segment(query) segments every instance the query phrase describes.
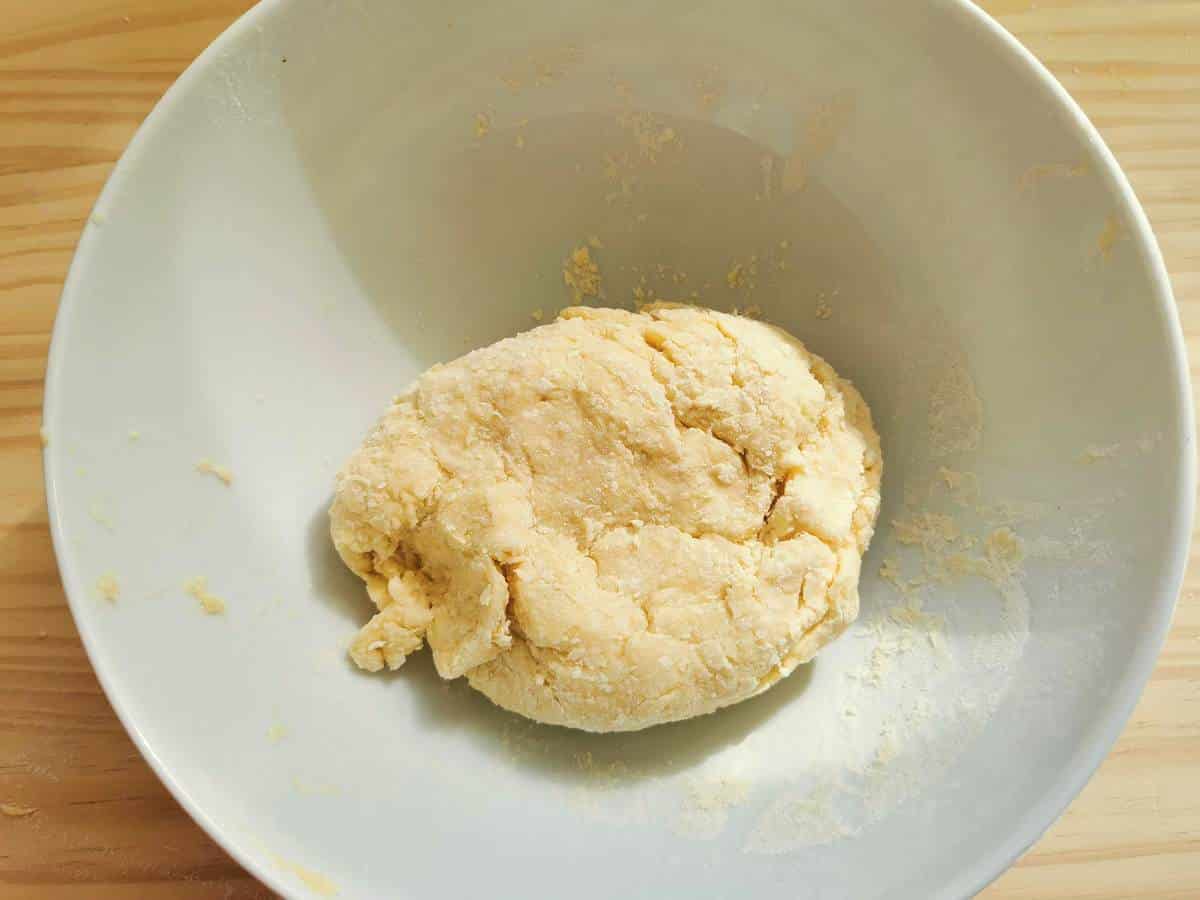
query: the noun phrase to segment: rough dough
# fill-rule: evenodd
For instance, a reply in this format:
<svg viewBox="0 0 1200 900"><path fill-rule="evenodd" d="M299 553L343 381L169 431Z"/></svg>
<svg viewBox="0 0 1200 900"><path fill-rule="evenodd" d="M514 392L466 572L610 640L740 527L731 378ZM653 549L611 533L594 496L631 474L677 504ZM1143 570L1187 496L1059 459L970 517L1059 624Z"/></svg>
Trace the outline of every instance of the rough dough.
<svg viewBox="0 0 1200 900"><path fill-rule="evenodd" d="M398 398L339 475L331 516L333 541L346 564L363 578L378 611L353 642L350 655L365 670L395 669L427 640L442 678L462 677L500 706L540 721L595 731L631 730L702 714L760 693L836 637L857 617L860 564L878 512L881 455L868 409L856 390L790 335L763 323L693 307L662 304L639 312L572 307L553 322L431 369Z"/></svg>

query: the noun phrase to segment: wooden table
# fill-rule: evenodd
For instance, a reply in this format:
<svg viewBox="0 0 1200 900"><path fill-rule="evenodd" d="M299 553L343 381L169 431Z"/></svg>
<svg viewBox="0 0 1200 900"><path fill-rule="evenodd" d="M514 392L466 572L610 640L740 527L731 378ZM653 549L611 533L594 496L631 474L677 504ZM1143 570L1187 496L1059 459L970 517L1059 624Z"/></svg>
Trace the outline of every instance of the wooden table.
<svg viewBox="0 0 1200 900"><path fill-rule="evenodd" d="M103 696L80 644L58 578L48 532L38 433L46 352L61 286L79 234L96 195L138 124L183 68L250 3L240 0L0 0L0 669L0 804L37 809L25 817L0 815L0 897L158 898L270 896L187 818L140 758ZM1173 280L1193 360L1200 359L1200 8L1199 0L989 0L983 4L1040 56L1085 108L1128 172L1158 234ZM990 898L1200 898L1200 567L1194 557L1170 638L1144 697L1114 751L1071 809L1014 868L984 894Z"/></svg>

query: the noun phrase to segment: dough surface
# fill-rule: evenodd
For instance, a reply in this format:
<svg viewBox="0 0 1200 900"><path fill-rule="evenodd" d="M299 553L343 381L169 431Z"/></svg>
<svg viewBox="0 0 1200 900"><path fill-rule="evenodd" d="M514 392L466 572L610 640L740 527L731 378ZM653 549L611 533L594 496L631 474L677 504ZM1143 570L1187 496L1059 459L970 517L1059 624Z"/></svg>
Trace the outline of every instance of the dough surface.
<svg viewBox="0 0 1200 900"><path fill-rule="evenodd" d="M430 369L394 403L338 476L331 516L332 539L345 563L363 579L378 612L360 631L349 652L364 670L396 669L426 641L442 678L463 677L498 705L539 721L595 731L631 730L702 714L760 693L837 637L857 616L860 565L877 517L882 460L870 413L857 391L795 339L767 324L694 307L663 304L638 312L593 308L569 308L555 321Z"/></svg>

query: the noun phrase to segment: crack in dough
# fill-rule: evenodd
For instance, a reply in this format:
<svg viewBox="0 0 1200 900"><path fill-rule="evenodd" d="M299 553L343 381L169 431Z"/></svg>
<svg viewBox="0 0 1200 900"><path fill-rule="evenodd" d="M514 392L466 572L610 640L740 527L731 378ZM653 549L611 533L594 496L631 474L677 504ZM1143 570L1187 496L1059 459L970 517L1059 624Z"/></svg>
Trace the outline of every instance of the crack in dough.
<svg viewBox="0 0 1200 900"><path fill-rule="evenodd" d="M859 569L878 513L882 458L867 406L854 388L791 336L763 323L693 307L659 303L639 311L572 307L553 322L429 370L398 398L339 474L331 516L332 539L345 563L362 578L377 612L351 644L351 657L365 670L395 669L427 642L442 678L462 677L499 705L540 721L596 731L631 730L706 713L764 691L839 635L857 617Z"/></svg>

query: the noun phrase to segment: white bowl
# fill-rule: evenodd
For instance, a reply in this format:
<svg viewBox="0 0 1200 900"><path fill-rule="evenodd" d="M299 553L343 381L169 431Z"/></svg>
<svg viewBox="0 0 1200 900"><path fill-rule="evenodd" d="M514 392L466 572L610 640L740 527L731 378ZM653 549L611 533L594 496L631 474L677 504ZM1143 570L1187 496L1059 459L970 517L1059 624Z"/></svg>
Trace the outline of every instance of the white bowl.
<svg viewBox="0 0 1200 900"><path fill-rule="evenodd" d="M1161 258L1141 209L1102 141L1051 76L997 26L966 2L747 4L519 2L494 4L291 1L262 3L201 56L148 119L106 187L78 249L54 334L47 388L47 481L55 544L77 624L110 700L147 759L198 823L277 892L353 896L966 897L1034 841L1081 787L1118 735L1155 661L1180 583L1192 516L1194 436L1183 346ZM606 738L534 726L499 711L461 684L440 685L424 658L385 678L354 672L342 649L369 612L364 594L328 548L325 513L334 472L393 394L422 368L532 325L531 313L568 304L561 260L594 236L608 304L628 304L635 286L724 308L754 305L855 379L874 408L886 448L885 510L864 570L862 622L812 664L760 698L698 721ZM915 517L932 509L950 514L968 573L915 589L922 615L878 572L886 560L908 574L946 561L935 537L913 546ZM205 616L182 582L199 574L229 603L225 616ZM984 542L1008 527L1028 556L1016 570ZM203 457L231 467L232 486L193 470ZM110 571L121 585L115 604L98 599L95 582Z"/></svg>

